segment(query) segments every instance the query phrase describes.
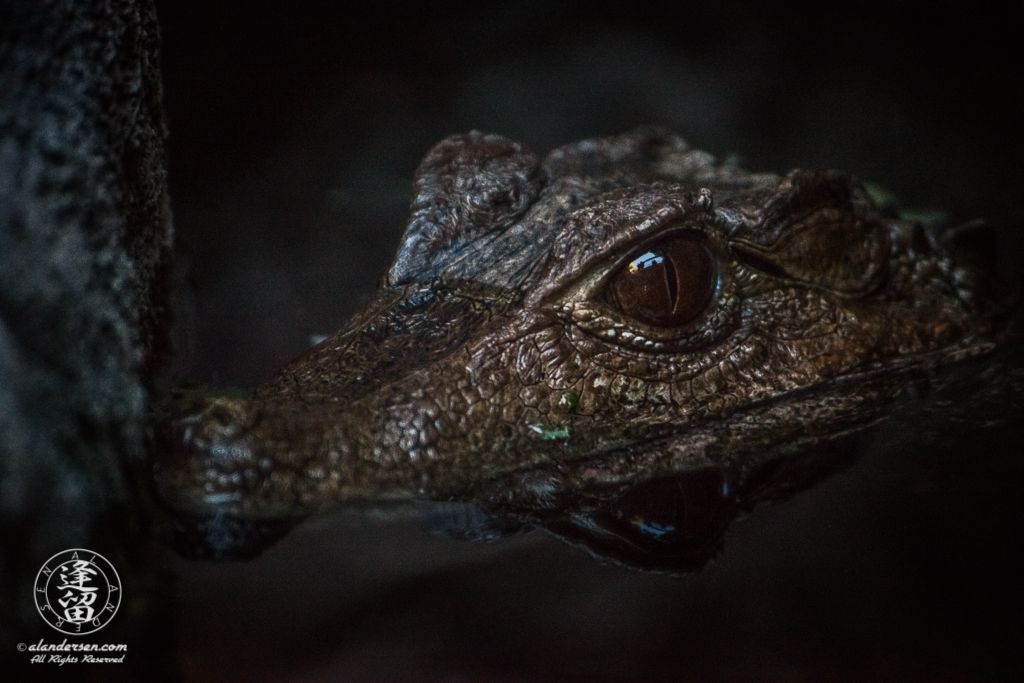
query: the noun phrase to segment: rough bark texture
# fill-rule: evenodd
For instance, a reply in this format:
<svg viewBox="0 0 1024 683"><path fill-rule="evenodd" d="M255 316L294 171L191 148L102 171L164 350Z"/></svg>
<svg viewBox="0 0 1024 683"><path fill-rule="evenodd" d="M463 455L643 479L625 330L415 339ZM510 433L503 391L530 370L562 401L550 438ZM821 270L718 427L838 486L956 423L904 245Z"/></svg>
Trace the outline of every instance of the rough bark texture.
<svg viewBox="0 0 1024 683"><path fill-rule="evenodd" d="M86 547L102 553L123 571L127 601L140 599L140 591L130 591L139 521L126 473L141 453L147 382L169 351L168 276L171 260L171 227L166 194L157 23L152 3L127 0L36 2L28 0L0 3L0 601L0 648L6 658L14 652L14 642L54 635L37 615L30 586L45 559L66 548ZM124 613L102 635L124 640L139 617L132 604L123 604Z"/></svg>

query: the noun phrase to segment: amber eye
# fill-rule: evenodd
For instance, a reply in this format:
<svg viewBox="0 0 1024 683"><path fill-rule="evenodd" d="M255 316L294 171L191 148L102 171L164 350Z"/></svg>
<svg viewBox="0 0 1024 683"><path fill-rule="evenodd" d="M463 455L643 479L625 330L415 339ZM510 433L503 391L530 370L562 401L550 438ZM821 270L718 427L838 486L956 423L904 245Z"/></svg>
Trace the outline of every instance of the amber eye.
<svg viewBox="0 0 1024 683"><path fill-rule="evenodd" d="M608 296L621 313L650 325L660 327L677 327L692 321L706 310L717 288L718 278L716 261L706 245L696 236L676 235L645 245L634 252L625 265L613 278L609 285Z"/></svg>

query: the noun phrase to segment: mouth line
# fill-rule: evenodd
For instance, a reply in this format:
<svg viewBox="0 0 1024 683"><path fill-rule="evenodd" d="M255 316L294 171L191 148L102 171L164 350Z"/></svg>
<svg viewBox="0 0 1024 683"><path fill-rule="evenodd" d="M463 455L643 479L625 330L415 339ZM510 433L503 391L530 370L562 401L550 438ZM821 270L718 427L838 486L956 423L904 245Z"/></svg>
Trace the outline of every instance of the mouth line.
<svg viewBox="0 0 1024 683"><path fill-rule="evenodd" d="M711 420L727 420L785 404L811 399L823 391L832 390L839 392L852 388L860 388L900 382L910 387L915 382L906 380L910 375L917 375L913 379L927 380L932 372L939 368L951 366L962 361L990 354L999 345L991 340L971 343L951 345L913 356L903 356L877 361L825 379L815 384L778 395L758 400L730 413L721 415ZM578 454L570 459L552 463L557 468L569 467L574 469L590 466L602 467L601 463L630 450L645 451L663 444L702 425L687 425L683 431L671 426L636 441L620 441L609 443L605 447ZM844 420L842 429L837 430L836 435L868 428L878 420L878 415L863 418L863 424ZM537 467L535 462L501 473L501 477L527 472Z"/></svg>

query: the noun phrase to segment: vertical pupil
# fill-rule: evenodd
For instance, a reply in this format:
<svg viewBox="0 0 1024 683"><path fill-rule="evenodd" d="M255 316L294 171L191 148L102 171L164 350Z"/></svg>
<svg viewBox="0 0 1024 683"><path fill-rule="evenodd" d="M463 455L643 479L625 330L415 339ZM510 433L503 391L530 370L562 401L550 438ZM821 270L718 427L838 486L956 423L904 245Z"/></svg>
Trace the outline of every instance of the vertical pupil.
<svg viewBox="0 0 1024 683"><path fill-rule="evenodd" d="M692 237L674 236L642 249L612 281L610 291L611 300L624 314L652 325L667 327L685 324L700 315L709 304L717 283L715 263L706 246Z"/></svg>
<svg viewBox="0 0 1024 683"><path fill-rule="evenodd" d="M631 289L634 297L643 296L645 308L652 309L646 314L656 316L662 311L675 309L678 291L677 277L671 259L661 254L648 251L629 263L628 272L632 276L630 285L626 285L623 289ZM639 290L644 290L641 295Z"/></svg>

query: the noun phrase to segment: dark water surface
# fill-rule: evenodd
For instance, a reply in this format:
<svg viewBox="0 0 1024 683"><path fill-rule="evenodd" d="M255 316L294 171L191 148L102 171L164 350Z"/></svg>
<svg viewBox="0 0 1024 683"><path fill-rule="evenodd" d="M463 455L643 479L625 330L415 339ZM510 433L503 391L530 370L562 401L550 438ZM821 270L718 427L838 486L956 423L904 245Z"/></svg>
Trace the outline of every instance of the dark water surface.
<svg viewBox="0 0 1024 683"><path fill-rule="evenodd" d="M192 352L181 364L182 377L251 388L308 345L311 336L333 332L360 305L392 258L406 218L411 175L424 152L443 136L476 128L521 140L540 152L581 138L619 133L641 124L664 125L720 157L738 152L749 170L782 172L796 166L842 168L889 187L909 207L942 207L955 219L988 218L996 226L1001 268L1011 278L1020 273L1024 199L1022 106L1024 68L1012 15L953 5L830 3L827 15L784 4L764 8L731 3L678 3L672 7L573 2L366 4L327 2L226 4L163 2L165 93L170 129L170 188L180 251L188 264L193 302L179 318ZM457 681L670 680L753 681L878 680L979 681L1024 679L1024 448L1021 443L1019 354L1005 353L996 372L990 359L970 366L938 396L921 397L931 412L922 418L915 403L863 441L858 464L784 504L763 508L733 527L720 558L699 574L678 579L612 568L537 532L486 546L434 538L412 523L340 517L310 521L254 562L221 565L168 560L177 573L179 662L188 681L365 680ZM983 389L1010 385L986 400Z"/></svg>

